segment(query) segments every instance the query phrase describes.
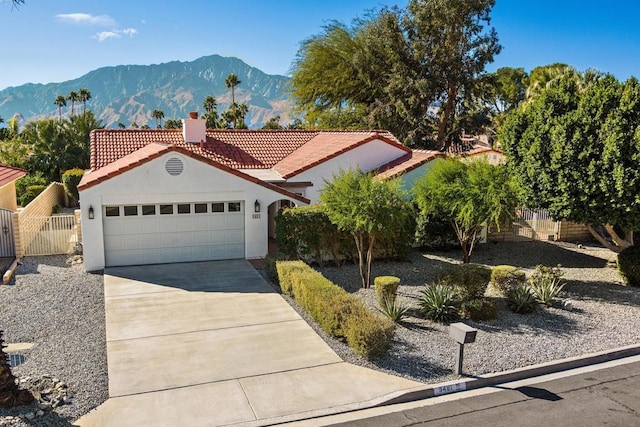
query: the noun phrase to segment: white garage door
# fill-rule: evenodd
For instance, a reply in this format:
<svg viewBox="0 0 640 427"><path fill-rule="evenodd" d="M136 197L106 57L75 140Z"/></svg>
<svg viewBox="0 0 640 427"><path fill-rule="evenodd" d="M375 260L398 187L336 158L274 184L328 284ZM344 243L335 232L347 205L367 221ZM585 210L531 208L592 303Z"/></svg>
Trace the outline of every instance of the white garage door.
<svg viewBox="0 0 640 427"><path fill-rule="evenodd" d="M103 206L105 256L106 266L132 265L244 258L245 251L244 214L243 202L237 201L221 202L173 203L134 205L117 205Z"/></svg>

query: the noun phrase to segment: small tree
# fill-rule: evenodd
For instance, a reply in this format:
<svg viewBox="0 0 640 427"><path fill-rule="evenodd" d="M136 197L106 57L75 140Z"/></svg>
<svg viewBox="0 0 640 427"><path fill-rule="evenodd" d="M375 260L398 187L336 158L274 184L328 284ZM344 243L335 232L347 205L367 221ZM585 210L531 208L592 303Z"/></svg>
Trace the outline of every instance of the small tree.
<svg viewBox="0 0 640 427"><path fill-rule="evenodd" d="M370 174L364 174L358 170L348 170L334 175L332 181L325 181L325 185L320 194L320 200L326 207L328 218L341 229L348 232L353 236L358 253L360 274L363 288L370 288L374 248L378 238L386 235L406 225L407 219L411 214L411 207L404 197L398 180L384 181L376 179Z"/></svg>
<svg viewBox="0 0 640 427"><path fill-rule="evenodd" d="M466 164L454 159L447 159L437 163L430 172L417 182L414 191L415 198L423 214L430 215L448 220L454 229L462 250L464 263L469 263L479 233L485 225L489 227L494 226L499 229L501 222L513 215L517 202L515 185L504 167L491 165L484 161L476 161Z"/></svg>

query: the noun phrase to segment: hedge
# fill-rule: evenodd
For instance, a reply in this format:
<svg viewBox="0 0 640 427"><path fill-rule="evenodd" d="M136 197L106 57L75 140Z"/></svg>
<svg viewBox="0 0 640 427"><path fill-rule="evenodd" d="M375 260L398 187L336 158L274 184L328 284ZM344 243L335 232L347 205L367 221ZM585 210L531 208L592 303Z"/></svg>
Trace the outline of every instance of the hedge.
<svg viewBox="0 0 640 427"><path fill-rule="evenodd" d="M379 276L374 279L374 284L375 294L379 305L381 305L385 297L390 299L395 300L397 294L397 290L400 283L400 279L396 277L392 276Z"/></svg>
<svg viewBox="0 0 640 427"><path fill-rule="evenodd" d="M77 205L79 198L78 185L83 176L85 172L84 170L77 168L66 170L62 175L62 183L71 205Z"/></svg>
<svg viewBox="0 0 640 427"><path fill-rule="evenodd" d="M508 265L499 265L492 268L491 275L491 282L495 290L499 292L503 296L508 297L512 290L526 282L526 275L524 271L520 270L516 267Z"/></svg>
<svg viewBox="0 0 640 427"><path fill-rule="evenodd" d="M486 290L491 279L491 269L482 265L470 263L458 264L453 267L438 275L437 280L442 281L453 288L460 300L465 301L483 298Z"/></svg>
<svg viewBox="0 0 640 427"><path fill-rule="evenodd" d="M345 339L349 345L360 355L367 358L372 358L382 355L388 348L392 338L395 325L392 321L372 313L362 301L344 290L301 261L277 261L276 266L280 283L283 292L294 297L296 301L320 326L328 334L339 339Z"/></svg>

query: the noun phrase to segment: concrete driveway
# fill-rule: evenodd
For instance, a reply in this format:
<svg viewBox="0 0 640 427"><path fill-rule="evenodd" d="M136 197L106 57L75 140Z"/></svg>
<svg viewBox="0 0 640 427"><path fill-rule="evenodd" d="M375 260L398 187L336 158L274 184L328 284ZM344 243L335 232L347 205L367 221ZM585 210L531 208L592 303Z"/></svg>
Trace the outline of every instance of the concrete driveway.
<svg viewBox="0 0 640 427"><path fill-rule="evenodd" d="M79 426L174 426L179 425L202 426L235 424L262 425L301 419L372 406L416 387L421 384L343 362L246 260L224 261L112 268L105 270L105 306L110 400L78 421Z"/></svg>

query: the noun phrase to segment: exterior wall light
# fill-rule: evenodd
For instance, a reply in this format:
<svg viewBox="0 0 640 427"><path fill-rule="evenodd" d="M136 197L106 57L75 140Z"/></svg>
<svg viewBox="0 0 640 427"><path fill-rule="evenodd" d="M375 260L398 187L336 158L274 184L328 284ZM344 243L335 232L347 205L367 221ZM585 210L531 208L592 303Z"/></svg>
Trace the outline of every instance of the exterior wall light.
<svg viewBox="0 0 640 427"><path fill-rule="evenodd" d="M254 212L256 213L260 213L261 209L260 203L257 199L254 204Z"/></svg>
<svg viewBox="0 0 640 427"><path fill-rule="evenodd" d="M94 219L94 209L91 205L88 210L88 219Z"/></svg>

